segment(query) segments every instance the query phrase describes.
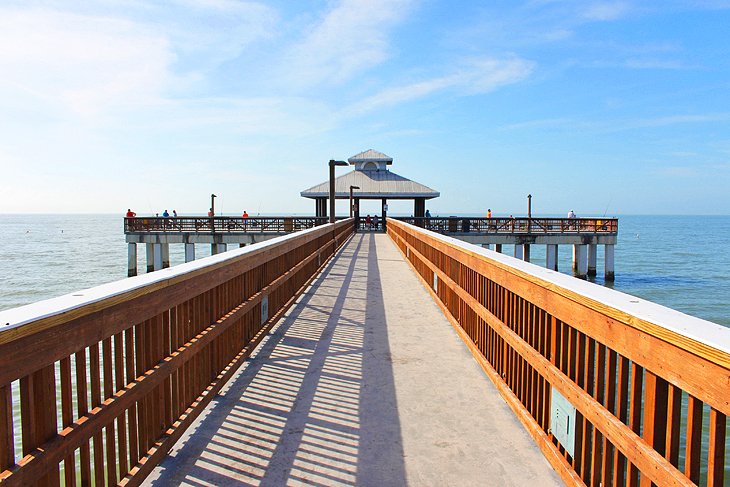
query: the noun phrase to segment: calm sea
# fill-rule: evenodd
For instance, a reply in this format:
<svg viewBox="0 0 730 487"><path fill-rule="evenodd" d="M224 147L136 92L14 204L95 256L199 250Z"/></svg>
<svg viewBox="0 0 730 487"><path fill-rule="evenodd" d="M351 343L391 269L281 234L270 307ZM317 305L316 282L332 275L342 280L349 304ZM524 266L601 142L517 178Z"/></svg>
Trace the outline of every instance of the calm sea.
<svg viewBox="0 0 730 487"><path fill-rule="evenodd" d="M624 216L619 218L619 242L615 251L616 271L615 289L730 327L730 245L730 216ZM0 310L7 309L127 277L127 247L124 239L121 215L0 215ZM563 245L560 249L559 266L561 271L571 273L571 248ZM184 262L183 245L170 245L171 265ZM539 265L544 265L544 250L536 245L531 251L532 261ZM603 255L599 246L597 285L603 285L602 271ZM197 245L196 257L210 255L209 245ZM144 248L139 246L139 270L145 269ZM504 253L510 253L511 249L505 246Z"/></svg>

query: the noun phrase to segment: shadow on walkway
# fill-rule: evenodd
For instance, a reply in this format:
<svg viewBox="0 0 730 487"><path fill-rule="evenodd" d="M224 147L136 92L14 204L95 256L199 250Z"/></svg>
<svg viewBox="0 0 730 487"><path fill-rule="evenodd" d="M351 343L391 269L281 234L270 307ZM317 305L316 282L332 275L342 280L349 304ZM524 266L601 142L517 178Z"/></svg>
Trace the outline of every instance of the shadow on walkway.
<svg viewBox="0 0 730 487"><path fill-rule="evenodd" d="M390 485L406 485L406 474L386 318L374 234L355 236L330 263L249 361L147 481L148 485Z"/></svg>

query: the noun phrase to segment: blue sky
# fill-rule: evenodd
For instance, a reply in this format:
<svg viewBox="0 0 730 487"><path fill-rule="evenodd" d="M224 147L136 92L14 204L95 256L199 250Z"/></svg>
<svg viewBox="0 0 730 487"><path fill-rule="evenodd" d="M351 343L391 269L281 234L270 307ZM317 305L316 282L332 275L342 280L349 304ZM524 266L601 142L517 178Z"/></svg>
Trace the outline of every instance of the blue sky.
<svg viewBox="0 0 730 487"><path fill-rule="evenodd" d="M532 193L534 213L623 214L730 214L730 1L495 1L381 0L240 2L228 0L125 1L105 0L83 2L3 0L0 9L0 212L124 212L129 206L142 215L174 208L181 214L206 212L211 192L218 194L217 207L224 213L312 214L315 204L298 193L326 179L329 158L344 159L370 147L394 157L393 171L439 190L442 196L428 204L434 214L476 213L491 208L496 215L525 213L526 195ZM395 205L393 211L411 212L411 205Z"/></svg>

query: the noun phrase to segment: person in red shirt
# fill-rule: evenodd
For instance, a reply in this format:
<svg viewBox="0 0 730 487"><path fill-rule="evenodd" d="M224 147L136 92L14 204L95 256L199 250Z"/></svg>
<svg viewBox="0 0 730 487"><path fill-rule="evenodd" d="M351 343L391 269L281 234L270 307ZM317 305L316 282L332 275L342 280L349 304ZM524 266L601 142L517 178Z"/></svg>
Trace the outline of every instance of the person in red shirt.
<svg viewBox="0 0 730 487"><path fill-rule="evenodd" d="M127 218L131 218L136 217L136 213L132 211L130 210L132 209L128 209L126 215Z"/></svg>
<svg viewBox="0 0 730 487"><path fill-rule="evenodd" d="M248 219L249 217L249 215L245 209L242 215L243 220L244 219Z"/></svg>

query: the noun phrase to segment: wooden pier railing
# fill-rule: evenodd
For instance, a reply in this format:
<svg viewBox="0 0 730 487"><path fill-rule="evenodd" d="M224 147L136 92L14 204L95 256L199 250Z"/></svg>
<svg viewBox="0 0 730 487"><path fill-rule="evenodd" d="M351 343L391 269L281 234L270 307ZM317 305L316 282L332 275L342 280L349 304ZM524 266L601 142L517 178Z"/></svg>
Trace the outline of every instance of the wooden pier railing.
<svg viewBox="0 0 730 487"><path fill-rule="evenodd" d="M610 486L689 485L721 486L730 484L727 416L730 412L730 329L717 325L617 292L562 275L443 236L430 234L410 225L390 219L387 230L473 354L563 479L570 485ZM576 417L565 420L572 408Z"/></svg>
<svg viewBox="0 0 730 487"><path fill-rule="evenodd" d="M395 217L398 220L442 234L457 233L504 234L506 235L521 234L576 234L585 233L608 234L618 234L618 218L528 218L524 217L508 218L503 217L493 218L476 218L456 216L454 217L436 217L426 218L404 217Z"/></svg>
<svg viewBox="0 0 730 487"><path fill-rule="evenodd" d="M0 313L0 482L4 485L112 485L138 485L231 376L317 272L354 231L352 219L282 237L187 264Z"/></svg>
<svg viewBox="0 0 730 487"><path fill-rule="evenodd" d="M136 217L124 219L124 233L201 233L205 234L216 233L286 233L306 229L325 224L329 221L327 217L251 217L247 218L235 217Z"/></svg>

